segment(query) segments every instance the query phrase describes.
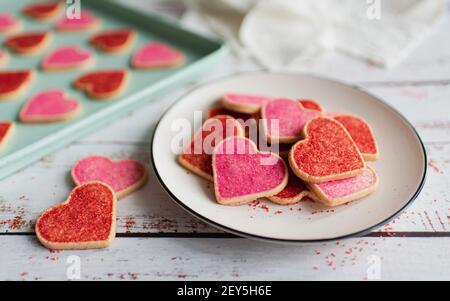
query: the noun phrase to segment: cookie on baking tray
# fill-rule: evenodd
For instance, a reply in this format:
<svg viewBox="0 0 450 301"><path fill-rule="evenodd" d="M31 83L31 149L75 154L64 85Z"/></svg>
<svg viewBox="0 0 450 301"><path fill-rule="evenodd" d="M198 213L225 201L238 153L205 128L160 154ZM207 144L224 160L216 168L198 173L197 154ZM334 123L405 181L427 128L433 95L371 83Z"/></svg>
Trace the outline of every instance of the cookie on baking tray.
<svg viewBox="0 0 450 301"><path fill-rule="evenodd" d="M28 101L25 104L22 108L19 114L19 119L25 123L46 123L69 120L77 116L81 110L81 105L79 101L75 99L66 96L64 90L58 89L52 89L40 92L35 95Z"/></svg>
<svg viewBox="0 0 450 301"><path fill-rule="evenodd" d="M136 35L135 31L128 29L117 29L115 30L110 30L99 33L90 38L89 42L94 46L104 52L109 53L116 53L123 52L129 49L134 40Z"/></svg>
<svg viewBox="0 0 450 301"><path fill-rule="evenodd" d="M185 61L184 55L182 52L165 44L161 42L152 42L142 45L133 56L131 62L132 67L140 69L170 68L180 66Z"/></svg>
<svg viewBox="0 0 450 301"><path fill-rule="evenodd" d="M87 66L92 63L94 58L93 54L86 50L80 48L76 46L63 46L55 49L51 52L42 60L41 64L41 68L45 70L50 70L54 71L59 70L66 70L82 68Z"/></svg>
<svg viewBox="0 0 450 301"><path fill-rule="evenodd" d="M51 32L28 32L14 35L7 38L4 43L6 47L7 47L14 52L18 54L25 55L31 55L39 53L47 46L52 36Z"/></svg>
<svg viewBox="0 0 450 301"><path fill-rule="evenodd" d="M62 11L64 6L62 2L56 1L58 2L53 1L49 2L45 2L31 3L25 6L22 10L23 13L29 17L39 21L46 21L51 20L58 16Z"/></svg>
<svg viewBox="0 0 450 301"><path fill-rule="evenodd" d="M30 70L12 70L8 71L0 71L0 100L11 99L15 98L21 95L29 85L33 77L33 72Z"/></svg>
<svg viewBox="0 0 450 301"><path fill-rule="evenodd" d="M15 129L15 125L14 122L8 121L0 121L0 151L3 149L12 135Z"/></svg>

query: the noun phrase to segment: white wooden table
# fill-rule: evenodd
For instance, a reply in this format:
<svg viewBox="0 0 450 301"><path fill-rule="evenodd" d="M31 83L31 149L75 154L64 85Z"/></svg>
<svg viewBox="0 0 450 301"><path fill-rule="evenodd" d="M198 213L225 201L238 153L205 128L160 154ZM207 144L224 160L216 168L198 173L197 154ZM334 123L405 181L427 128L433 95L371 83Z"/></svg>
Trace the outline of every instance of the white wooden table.
<svg viewBox="0 0 450 301"><path fill-rule="evenodd" d="M149 165L150 179L146 187L118 203L117 237L111 248L100 250L51 252L40 245L34 236L33 224L38 215L46 208L65 199L72 187L68 172L75 161L87 155L99 154L118 159L132 157L148 164L152 131L163 111L191 86L185 87L153 102L104 128L100 131L71 144L0 182L0 280L65 280L74 262L80 261L80 278L84 280L315 280L337 279L370 280L374 269L379 272L374 275L382 280L403 279L450 279L450 128L450 16L447 16L438 32L431 37L395 70L385 70L338 54L309 72L335 78L361 87L380 97L402 112L415 126L425 143L429 158L427 182L421 194L412 206L399 217L381 229L366 236L336 242L291 246L262 243L232 236L207 225L185 212L170 200L157 181ZM203 81L237 71L261 69L254 61L236 58L230 54L222 65L210 73ZM177 17L184 7L176 1L129 1L133 5Z"/></svg>

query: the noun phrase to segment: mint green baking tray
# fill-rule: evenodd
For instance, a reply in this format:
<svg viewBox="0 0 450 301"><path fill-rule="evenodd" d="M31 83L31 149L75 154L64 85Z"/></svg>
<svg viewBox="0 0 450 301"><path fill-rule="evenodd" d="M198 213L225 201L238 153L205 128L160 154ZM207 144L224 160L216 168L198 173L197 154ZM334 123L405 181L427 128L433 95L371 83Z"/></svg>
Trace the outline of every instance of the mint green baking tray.
<svg viewBox="0 0 450 301"><path fill-rule="evenodd" d="M0 152L0 179L5 177L74 140L92 132L143 104L151 101L166 92L197 78L204 72L211 69L212 65L218 62L225 51L224 45L219 41L209 39L184 29L176 23L156 15L147 15L114 2L103 0L81 0L82 9L89 10L102 19L102 26L98 31L116 28L133 28L137 33L136 40L130 50L123 54L104 54L89 45L88 39L94 32L65 33L51 30L55 22L40 22L29 19L21 14L21 8L33 0L15 0L13 1L0 1L0 11L12 13L21 20L23 27L22 31L53 31L53 38L50 44L42 54L28 57L15 55L8 51L8 64L0 70L27 69L34 69L35 77L29 89L19 98L4 101L0 101L0 121L11 120L16 122L16 131L7 144ZM72 121L46 124L26 124L18 122L18 114L23 104L34 94L51 88L61 88L81 102L83 107L81 115ZM124 93L115 99L99 101L90 99L82 92L72 88L73 80L79 75L88 71L108 68L122 68L128 70L130 76ZM130 57L138 47L145 43L154 40L161 41L179 49L185 54L186 60L182 67L174 69L148 70L133 70L129 65ZM39 64L43 56L54 47L70 44L78 45L95 53L95 63L89 68L80 70L56 72L46 72L39 69ZM4 37L0 37L2 45Z"/></svg>

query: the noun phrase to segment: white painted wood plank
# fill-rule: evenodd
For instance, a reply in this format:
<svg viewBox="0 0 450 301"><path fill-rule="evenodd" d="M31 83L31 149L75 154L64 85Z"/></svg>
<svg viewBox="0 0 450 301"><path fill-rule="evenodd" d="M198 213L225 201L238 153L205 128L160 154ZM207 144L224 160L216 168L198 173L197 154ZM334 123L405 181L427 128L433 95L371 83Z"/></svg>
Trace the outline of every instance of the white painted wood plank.
<svg viewBox="0 0 450 301"><path fill-rule="evenodd" d="M143 239L131 238L116 239L109 249L95 250L51 252L40 245L33 236L0 236L0 280L67 280L68 267L73 272L73 262L67 263L69 256L77 255L80 263L80 275L82 280L366 280L370 271L379 271L379 279L384 280L449 280L450 259L447 253L450 246L450 238L376 238L352 239L325 244L283 245L263 243L245 239L147 238Z"/></svg>

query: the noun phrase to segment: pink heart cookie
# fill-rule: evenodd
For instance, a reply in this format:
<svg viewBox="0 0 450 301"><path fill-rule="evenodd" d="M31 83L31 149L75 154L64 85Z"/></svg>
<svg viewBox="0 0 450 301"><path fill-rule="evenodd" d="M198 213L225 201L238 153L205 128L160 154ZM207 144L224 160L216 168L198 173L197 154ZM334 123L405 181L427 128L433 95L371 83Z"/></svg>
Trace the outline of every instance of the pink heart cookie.
<svg viewBox="0 0 450 301"><path fill-rule="evenodd" d="M76 185L91 181L101 181L111 186L116 193L118 198L122 198L142 187L145 183L147 179L147 172L145 166L138 161L132 160L113 161L107 157L99 156L89 156L78 161L73 167L71 171L72 178Z"/></svg>
<svg viewBox="0 0 450 301"><path fill-rule="evenodd" d="M233 92L226 92L222 97L222 103L224 107L230 110L237 112L251 114L257 113L261 110L262 105L272 100L271 98L263 96L248 94L239 93Z"/></svg>
<svg viewBox="0 0 450 301"><path fill-rule="evenodd" d="M83 67L87 65L92 62L93 56L90 52L79 48L75 46L65 46L56 49L43 59L41 66L43 69L52 70L65 70Z"/></svg>
<svg viewBox="0 0 450 301"><path fill-rule="evenodd" d="M312 110L305 110L299 102L288 99L281 98L275 99L263 105L261 112L261 116L263 121L263 128L267 142L292 143L301 139L301 133L304 126L308 121L315 117L320 115L320 112Z"/></svg>
<svg viewBox="0 0 450 301"><path fill-rule="evenodd" d="M283 160L277 154L262 152L258 151L255 143L244 137L229 137L218 144L214 149L212 157L212 162L214 183L216 199L219 204L228 205L239 205L251 202L260 197L268 197L277 194L287 185L288 179L288 170Z"/></svg>
<svg viewBox="0 0 450 301"><path fill-rule="evenodd" d="M69 18L66 16L59 21L56 25L56 29L62 31L70 31L87 30L92 29L96 27L100 24L100 19L98 18L90 12L86 10L81 10L79 18Z"/></svg>
<svg viewBox="0 0 450 301"><path fill-rule="evenodd" d="M15 129L15 125L13 122L7 121L0 121L0 150L5 146L8 140L9 140Z"/></svg>
<svg viewBox="0 0 450 301"><path fill-rule="evenodd" d="M376 190L378 183L378 177L375 171L369 167L364 168L362 173L356 176L344 179L330 181L317 184L309 184L314 193L317 197L319 201L329 206L335 206L359 199L371 193Z"/></svg>
<svg viewBox="0 0 450 301"><path fill-rule="evenodd" d="M29 123L42 123L67 120L76 116L81 111L81 104L75 99L66 98L63 90L57 89L53 89L39 93L31 98L23 107L20 112L19 118L22 122Z"/></svg>
<svg viewBox="0 0 450 301"><path fill-rule="evenodd" d="M16 31L20 28L20 24L18 20L10 14L6 13L0 13L0 34L8 34L12 33Z"/></svg>
<svg viewBox="0 0 450 301"><path fill-rule="evenodd" d="M135 68L156 68L173 67L178 66L182 64L184 60L184 55L179 50L172 48L165 44L160 42L152 42L146 44L139 49L133 56L132 61L132 66Z"/></svg>

